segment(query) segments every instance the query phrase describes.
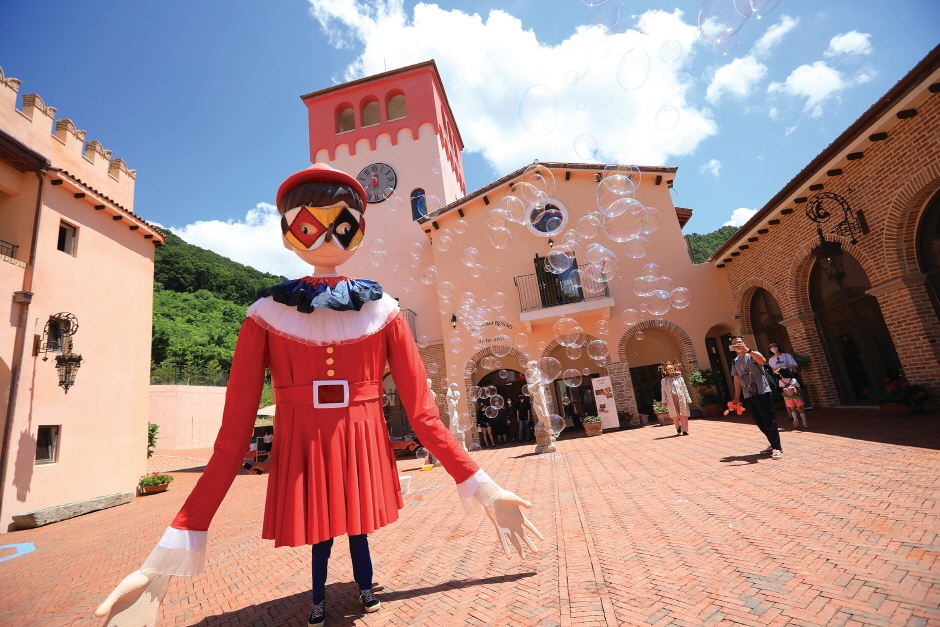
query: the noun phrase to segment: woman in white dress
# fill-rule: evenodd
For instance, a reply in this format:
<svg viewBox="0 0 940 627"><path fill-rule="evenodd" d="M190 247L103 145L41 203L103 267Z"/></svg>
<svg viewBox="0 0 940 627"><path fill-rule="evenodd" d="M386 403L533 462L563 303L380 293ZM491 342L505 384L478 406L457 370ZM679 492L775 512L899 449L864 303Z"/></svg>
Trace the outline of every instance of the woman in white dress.
<svg viewBox="0 0 940 627"><path fill-rule="evenodd" d="M661 384L661 393L662 403L667 406L670 416L673 420L677 430L677 434L688 435L688 427L690 412L689 407L691 400L687 387L681 373L678 360L663 362L659 369L663 376Z"/></svg>

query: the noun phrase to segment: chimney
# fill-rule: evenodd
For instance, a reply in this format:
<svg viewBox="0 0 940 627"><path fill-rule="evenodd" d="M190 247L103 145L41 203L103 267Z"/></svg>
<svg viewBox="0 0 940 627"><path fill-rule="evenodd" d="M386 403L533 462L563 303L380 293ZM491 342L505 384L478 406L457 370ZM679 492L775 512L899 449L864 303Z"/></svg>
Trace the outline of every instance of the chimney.
<svg viewBox="0 0 940 627"><path fill-rule="evenodd" d="M56 108L46 106L41 98L38 94L23 94L22 112L35 123L41 123L47 125L43 128L39 128L38 130L51 133L52 121L55 115Z"/></svg>

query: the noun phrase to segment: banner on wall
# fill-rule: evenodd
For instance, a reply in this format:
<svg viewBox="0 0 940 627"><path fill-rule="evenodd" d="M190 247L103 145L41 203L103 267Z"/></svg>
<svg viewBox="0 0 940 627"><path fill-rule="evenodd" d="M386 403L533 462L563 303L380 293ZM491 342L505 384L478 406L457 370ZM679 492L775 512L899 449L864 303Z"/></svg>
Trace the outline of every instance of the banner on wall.
<svg viewBox="0 0 940 627"><path fill-rule="evenodd" d="M609 376L592 378L592 383L598 414L602 419L602 428L606 429L613 428L619 428L620 425L615 401Z"/></svg>

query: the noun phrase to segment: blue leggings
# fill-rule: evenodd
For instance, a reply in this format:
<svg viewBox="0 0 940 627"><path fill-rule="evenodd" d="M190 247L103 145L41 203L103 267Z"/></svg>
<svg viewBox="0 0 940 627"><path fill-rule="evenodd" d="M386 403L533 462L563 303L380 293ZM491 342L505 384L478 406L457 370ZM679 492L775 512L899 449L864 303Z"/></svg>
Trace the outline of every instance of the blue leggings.
<svg viewBox="0 0 940 627"><path fill-rule="evenodd" d="M354 578L360 589L364 590L371 589L373 572L367 534L348 536L349 547L353 568ZM324 601L328 562L333 544L332 538L312 546L312 595L314 604L318 604Z"/></svg>

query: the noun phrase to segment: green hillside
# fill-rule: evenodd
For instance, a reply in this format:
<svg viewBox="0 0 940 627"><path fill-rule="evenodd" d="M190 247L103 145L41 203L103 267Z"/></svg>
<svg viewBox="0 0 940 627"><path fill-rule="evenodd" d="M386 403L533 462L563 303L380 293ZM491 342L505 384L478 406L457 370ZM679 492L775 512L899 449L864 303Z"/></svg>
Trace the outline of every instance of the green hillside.
<svg viewBox="0 0 940 627"><path fill-rule="evenodd" d="M694 263L702 263L738 230L738 227L730 226L723 226L715 231L704 234L693 233L688 236L693 255L693 259Z"/></svg>

